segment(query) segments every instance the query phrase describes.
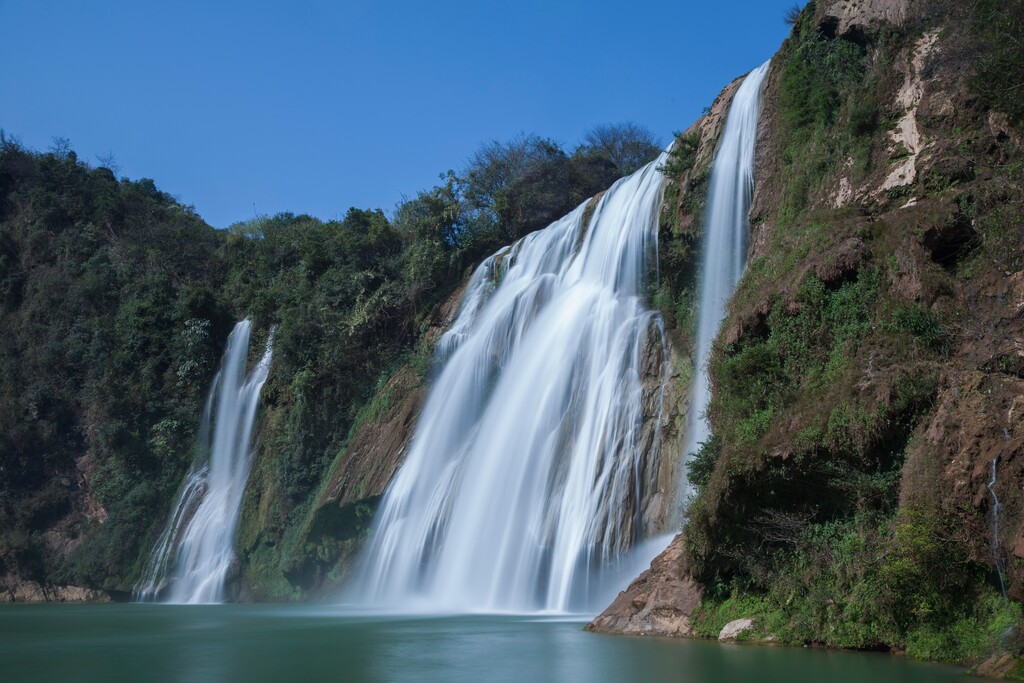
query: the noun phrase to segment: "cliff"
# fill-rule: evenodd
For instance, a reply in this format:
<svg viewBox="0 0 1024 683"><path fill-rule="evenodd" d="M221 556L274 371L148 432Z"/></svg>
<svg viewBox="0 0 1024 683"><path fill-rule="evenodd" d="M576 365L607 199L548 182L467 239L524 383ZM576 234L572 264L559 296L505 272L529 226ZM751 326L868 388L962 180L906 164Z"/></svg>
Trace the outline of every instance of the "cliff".
<svg viewBox="0 0 1024 683"><path fill-rule="evenodd" d="M996 35L1000 27L1018 37L1022 18L1016 7L880 0L876 2L820 2L807 5L771 66L759 130L748 266L722 327L711 364L713 399L708 413L716 436L697 456L707 476L700 481L681 538L591 626L598 630L715 636L727 620L753 616L754 637L844 647L902 649L917 657L969 663L998 650L1017 651L1009 628L1020 621L1024 455L1021 364L1024 359L1024 237L1020 116L1017 105L988 87L994 65L1019 63ZM649 617L651 595L666 605L686 606L666 624ZM1022 81L1020 70L1002 73L1007 84Z"/></svg>

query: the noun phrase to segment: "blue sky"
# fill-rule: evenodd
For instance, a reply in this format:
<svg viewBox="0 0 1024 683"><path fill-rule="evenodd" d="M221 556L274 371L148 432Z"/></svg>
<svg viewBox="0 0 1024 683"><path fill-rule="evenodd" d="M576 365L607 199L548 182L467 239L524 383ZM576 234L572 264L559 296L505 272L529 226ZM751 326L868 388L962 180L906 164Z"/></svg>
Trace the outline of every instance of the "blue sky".
<svg viewBox="0 0 1024 683"><path fill-rule="evenodd" d="M349 206L390 210L403 197L433 186L442 171L459 168L481 142L532 131L571 147L592 125L635 120L669 141L672 132L688 127L727 82L771 57L789 31L782 18L794 0L688 0L611 3L602 1L448 2L444 0L377 2L200 2L0 0L0 127L34 149L49 149L54 137L66 137L84 161L112 154L122 175L154 178L160 188L193 205L210 224L220 227L261 214L289 211L327 218L342 217Z"/></svg>

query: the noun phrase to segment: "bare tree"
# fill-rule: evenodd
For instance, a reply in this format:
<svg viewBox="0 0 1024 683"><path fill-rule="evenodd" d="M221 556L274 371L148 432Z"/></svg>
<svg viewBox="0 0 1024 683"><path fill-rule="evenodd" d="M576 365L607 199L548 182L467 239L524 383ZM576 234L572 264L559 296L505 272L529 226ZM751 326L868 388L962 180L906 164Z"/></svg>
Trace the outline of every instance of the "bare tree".
<svg viewBox="0 0 1024 683"><path fill-rule="evenodd" d="M49 149L50 153L59 158L68 158L73 152L70 140L66 137L60 136L54 136L51 141L51 145Z"/></svg>
<svg viewBox="0 0 1024 683"><path fill-rule="evenodd" d="M116 160L114 153L111 151L104 154L97 154L96 159L100 166L108 169L116 176L120 174L120 167Z"/></svg>

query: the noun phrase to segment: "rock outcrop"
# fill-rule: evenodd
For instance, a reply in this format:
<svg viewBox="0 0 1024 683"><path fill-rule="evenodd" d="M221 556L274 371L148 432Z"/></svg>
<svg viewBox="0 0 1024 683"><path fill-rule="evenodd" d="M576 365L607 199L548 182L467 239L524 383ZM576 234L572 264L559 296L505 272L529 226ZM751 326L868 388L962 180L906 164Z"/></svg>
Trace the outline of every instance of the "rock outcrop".
<svg viewBox="0 0 1024 683"><path fill-rule="evenodd" d="M832 0L822 3L821 21L826 30L831 31L841 36L846 36L886 25L901 26L909 15L911 0Z"/></svg>
<svg viewBox="0 0 1024 683"><path fill-rule="evenodd" d="M380 412L360 427L328 476L327 483L316 505L317 510L330 505L345 506L361 500L380 496L403 461L426 391L413 369L403 365L387 382L377 397L385 405Z"/></svg>
<svg viewBox="0 0 1024 683"><path fill-rule="evenodd" d="M703 592L699 585L690 577L684 559L684 537L679 533L666 550L653 560L649 569L644 572L624 591L620 593L610 606L585 627L587 631L636 635L683 637L693 635L691 619L695 611L699 608Z"/></svg>
<svg viewBox="0 0 1024 683"><path fill-rule="evenodd" d="M8 575L0 578L0 602L109 602L111 599L109 594L103 591L75 586L65 586L43 585L33 580L22 580L16 577Z"/></svg>

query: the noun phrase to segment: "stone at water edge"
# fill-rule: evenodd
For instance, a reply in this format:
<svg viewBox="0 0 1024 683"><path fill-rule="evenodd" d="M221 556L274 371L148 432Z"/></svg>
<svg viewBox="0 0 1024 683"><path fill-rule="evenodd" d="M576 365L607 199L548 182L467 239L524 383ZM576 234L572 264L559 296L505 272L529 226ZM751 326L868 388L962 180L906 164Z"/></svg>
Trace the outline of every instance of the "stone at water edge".
<svg viewBox="0 0 1024 683"><path fill-rule="evenodd" d="M27 603L46 602L110 602L111 598L109 594L103 591L75 586L64 586L42 585L35 581L29 580L22 580L13 576L0 577L0 603L23 602Z"/></svg>
<svg viewBox="0 0 1024 683"><path fill-rule="evenodd" d="M749 618L741 618L727 623L722 629L718 637L718 641L731 641L736 640L739 635L753 628L753 619Z"/></svg>
<svg viewBox="0 0 1024 683"><path fill-rule="evenodd" d="M622 592L606 610L585 627L587 631L622 634L679 637L693 637L691 618L699 608L703 593L698 583L690 576L684 560L684 537L680 533L662 553L653 560L649 569L643 572L626 590Z"/></svg>

